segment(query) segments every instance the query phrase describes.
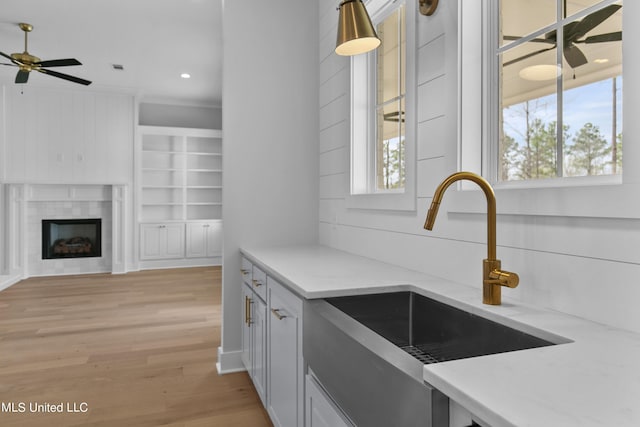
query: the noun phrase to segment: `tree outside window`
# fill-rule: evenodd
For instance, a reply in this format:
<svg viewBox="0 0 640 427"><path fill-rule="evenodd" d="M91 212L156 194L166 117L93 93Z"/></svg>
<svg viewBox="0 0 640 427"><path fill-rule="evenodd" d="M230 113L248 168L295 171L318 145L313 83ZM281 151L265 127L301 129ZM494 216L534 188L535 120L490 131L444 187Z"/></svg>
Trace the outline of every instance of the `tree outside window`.
<svg viewBox="0 0 640 427"><path fill-rule="evenodd" d="M501 61L500 98L501 103L498 178L503 181L579 176L622 174L622 1L518 0L501 0L500 5L500 28L498 53Z"/></svg>

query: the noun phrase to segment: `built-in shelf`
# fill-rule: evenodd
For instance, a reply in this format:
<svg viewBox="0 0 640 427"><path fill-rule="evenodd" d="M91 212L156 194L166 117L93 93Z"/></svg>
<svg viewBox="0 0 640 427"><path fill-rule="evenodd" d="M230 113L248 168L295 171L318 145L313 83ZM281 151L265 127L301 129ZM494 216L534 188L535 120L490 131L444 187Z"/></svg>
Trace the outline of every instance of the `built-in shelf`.
<svg viewBox="0 0 640 427"><path fill-rule="evenodd" d="M210 130L140 126L140 202L139 216L140 222L211 220L221 219L222 211L222 133L218 130Z"/></svg>

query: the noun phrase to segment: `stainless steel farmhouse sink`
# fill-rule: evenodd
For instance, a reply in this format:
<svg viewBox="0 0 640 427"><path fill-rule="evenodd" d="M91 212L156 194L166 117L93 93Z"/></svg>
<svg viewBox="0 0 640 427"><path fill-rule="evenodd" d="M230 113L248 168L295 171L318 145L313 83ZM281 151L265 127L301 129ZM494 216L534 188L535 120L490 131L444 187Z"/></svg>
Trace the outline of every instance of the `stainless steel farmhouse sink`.
<svg viewBox="0 0 640 427"><path fill-rule="evenodd" d="M348 417L358 426L449 426L448 399L439 391L423 381L423 368L425 364L553 345L553 342L517 330L413 292L398 292L306 300L304 312L303 353L309 369ZM557 343L565 341L553 339Z"/></svg>
<svg viewBox="0 0 640 427"><path fill-rule="evenodd" d="M330 298L326 301L424 363L426 364L552 345L553 343L415 293L409 291L392 293Z"/></svg>

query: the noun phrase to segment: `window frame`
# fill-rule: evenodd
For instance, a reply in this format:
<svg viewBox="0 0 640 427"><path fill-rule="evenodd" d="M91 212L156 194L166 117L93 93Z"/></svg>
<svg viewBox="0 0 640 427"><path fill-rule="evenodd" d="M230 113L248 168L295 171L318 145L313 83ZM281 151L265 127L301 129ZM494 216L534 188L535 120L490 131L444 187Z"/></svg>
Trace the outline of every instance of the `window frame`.
<svg viewBox="0 0 640 427"><path fill-rule="evenodd" d="M471 171L483 175L493 186L498 198L498 214L513 215L612 218L640 218L640 201L637 195L640 190L640 148L635 140L640 138L640 124L633 120L632 113L640 110L640 98L623 95L623 118L625 137L625 148L622 174L578 177L563 177L521 181L497 181L498 143L488 143L497 140L497 111L490 115L492 105L497 105L499 93L497 80L489 78L496 75L496 62L488 60L494 53L489 29L497 24L497 19L485 2L458 1L458 169ZM451 212L469 213L482 212L483 205L478 204L479 196L475 187L461 184L449 204ZM640 54L636 53L623 42L623 76L628 76L624 88L625 93L634 93L640 83L640 79L633 79L640 71ZM640 2L624 1L623 26L624 40L640 36L640 31L632 20L632 16L640 16ZM481 142L476 136L481 134Z"/></svg>
<svg viewBox="0 0 640 427"><path fill-rule="evenodd" d="M416 109L417 88L416 81L416 0L370 0L365 4L375 26L404 3L405 9L405 31L406 47L405 70L405 151L405 188L380 191L376 189L376 138L375 131L376 97L375 52L350 57L350 134L349 169L346 202L346 208L382 210L416 211L416 159L415 152L417 132Z"/></svg>
<svg viewBox="0 0 640 427"><path fill-rule="evenodd" d="M489 103L486 108L488 141L497 141L486 148L488 153L487 160L487 174L496 185L513 185L519 187L527 187L531 185L525 184L514 185L509 183L536 181L535 179L505 181L499 180L499 150L501 103L500 85L499 76L502 70L498 54L508 51L534 37L539 37L550 31L555 30L561 35L565 25L578 19L582 19L589 14L615 3L620 0L601 0L568 17L558 19L554 22L533 32L517 41L510 42L497 47L492 44L499 39L499 0L491 0L486 3L487 15L486 13L487 24L484 29L487 51L484 60L486 61L487 79L492 79L488 87L497 88L486 94ZM564 122L563 99L567 90L561 79L555 83L559 102L557 106L558 127L556 133L556 177L548 177L537 181L542 181L569 178L583 178L583 176L565 176L561 175L566 154L561 141L561 126ZM620 174L603 174L601 175L593 175L588 179L593 179L594 185L622 183ZM558 185L541 182L532 186L536 187L545 187ZM557 15L561 15L562 2L557 0L556 11ZM562 61L562 50L557 49L557 60ZM576 185L576 183L568 183L565 185ZM567 69L563 72L567 72L571 69Z"/></svg>

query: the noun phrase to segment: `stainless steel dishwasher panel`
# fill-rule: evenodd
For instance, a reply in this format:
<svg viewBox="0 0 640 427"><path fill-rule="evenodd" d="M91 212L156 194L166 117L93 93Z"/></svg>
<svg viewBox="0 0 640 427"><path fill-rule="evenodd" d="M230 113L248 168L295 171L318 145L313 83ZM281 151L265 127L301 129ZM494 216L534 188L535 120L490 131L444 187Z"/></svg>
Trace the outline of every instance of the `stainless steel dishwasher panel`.
<svg viewBox="0 0 640 427"><path fill-rule="evenodd" d="M435 427L448 426L449 422L448 398L422 380L423 364L391 343L323 300L306 300L304 312L303 354L309 367L335 401L357 426Z"/></svg>

